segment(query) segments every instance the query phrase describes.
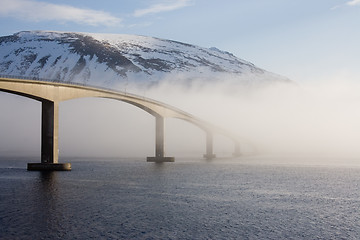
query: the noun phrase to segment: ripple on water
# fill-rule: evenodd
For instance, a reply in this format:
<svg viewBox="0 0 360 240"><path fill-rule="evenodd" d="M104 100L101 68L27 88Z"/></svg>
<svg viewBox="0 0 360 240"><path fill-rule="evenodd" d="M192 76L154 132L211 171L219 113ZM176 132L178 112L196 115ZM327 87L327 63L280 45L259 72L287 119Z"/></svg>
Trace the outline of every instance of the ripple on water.
<svg viewBox="0 0 360 240"><path fill-rule="evenodd" d="M360 204L360 193L359 189L360 169L319 167L309 167L250 164L232 161L210 163L198 160L188 161L180 161L170 164L157 165L146 163L143 159L94 161L72 160L73 171L48 173L29 172L24 168L13 168L7 166L21 165L10 160L2 159L0 163L0 239L167 239L336 239L360 239L358 208ZM17 161L26 163L25 159Z"/></svg>

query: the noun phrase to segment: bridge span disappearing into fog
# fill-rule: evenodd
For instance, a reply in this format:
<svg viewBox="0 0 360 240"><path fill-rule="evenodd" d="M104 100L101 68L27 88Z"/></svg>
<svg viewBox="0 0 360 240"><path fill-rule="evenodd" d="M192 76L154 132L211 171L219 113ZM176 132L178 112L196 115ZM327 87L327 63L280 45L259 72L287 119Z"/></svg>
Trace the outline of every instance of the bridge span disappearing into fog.
<svg viewBox="0 0 360 240"><path fill-rule="evenodd" d="M23 77L0 75L0 91L22 96L42 102L41 131L41 163L28 163L28 170L71 170L71 163L59 163L58 137L59 133L59 103L63 101L79 98L90 97L104 98L113 99L128 103L142 109L155 117L155 157L147 157L147 162L174 162L174 157L165 157L164 140L164 118L177 118L191 123L202 129L206 134L206 152L203 156L208 159L216 158L213 152L213 134L220 134L230 138L234 143L234 156L240 156L240 145L236 137L228 132L216 127L211 124L181 110L166 104L147 98L137 95L113 90L90 86L73 83L67 83L54 80L40 79L35 79Z"/></svg>

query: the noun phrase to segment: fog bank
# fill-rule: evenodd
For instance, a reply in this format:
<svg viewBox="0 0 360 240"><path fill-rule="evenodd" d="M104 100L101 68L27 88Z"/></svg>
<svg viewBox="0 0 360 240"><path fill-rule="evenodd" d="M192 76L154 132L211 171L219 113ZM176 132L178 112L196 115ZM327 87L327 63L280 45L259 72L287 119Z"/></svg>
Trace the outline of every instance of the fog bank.
<svg viewBox="0 0 360 240"><path fill-rule="evenodd" d="M360 102L360 84L340 79L336 81L302 85L298 84L283 84L267 85L259 88L238 86L232 80L208 84L178 85L173 82L160 84L149 89L127 89L140 95L158 100L179 108L207 121L230 131L238 136L245 154L315 155L325 157L360 157L360 114L358 109ZM91 99L87 98L67 101L60 104L60 156L127 157L145 157L154 155L155 121L152 116L140 109L122 102L106 99ZM40 155L40 114L41 106L39 102L10 94L0 93L0 155ZM201 157L205 150L205 134L198 128L181 120L166 119L166 153L170 156L180 156ZM215 136L215 153L220 156L230 156L233 149L232 142L221 136Z"/></svg>

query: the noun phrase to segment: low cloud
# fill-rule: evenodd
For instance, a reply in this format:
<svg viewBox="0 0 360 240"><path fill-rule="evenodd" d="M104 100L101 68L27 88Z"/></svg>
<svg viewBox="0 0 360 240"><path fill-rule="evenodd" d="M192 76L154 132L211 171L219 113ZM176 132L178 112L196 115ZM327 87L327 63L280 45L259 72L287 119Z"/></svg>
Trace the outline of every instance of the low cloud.
<svg viewBox="0 0 360 240"><path fill-rule="evenodd" d="M360 5L360 0L353 0L346 3L346 4L350 6L353 6Z"/></svg>
<svg viewBox="0 0 360 240"><path fill-rule="evenodd" d="M158 13L163 12L173 11L190 5L190 0L177 0L173 1L168 1L165 3L161 3L149 6L148 8L135 10L134 15L136 17L140 17L145 15Z"/></svg>
<svg viewBox="0 0 360 240"><path fill-rule="evenodd" d="M149 89L137 89L137 94L161 101L181 109L224 129L239 137L242 154L260 156L284 156L289 163L311 164L328 163L360 165L360 128L359 97L360 84L343 78L335 78L322 83L309 83L305 85L287 84L280 84L251 87L236 85L233 80L204 84L184 85L166 82ZM154 117L131 105L110 99L84 98L60 103L59 145L61 157L82 156L101 157L139 157L154 156L155 137L155 121ZM0 92L0 152L0 156L40 155L40 137L41 106L38 102L17 96ZM205 151L205 132L189 123L176 119L167 118L165 122L166 156L200 158ZM233 149L233 143L225 137L215 134L214 139L214 153L221 157L231 156ZM135 88L128 92L136 92Z"/></svg>
<svg viewBox="0 0 360 240"><path fill-rule="evenodd" d="M44 21L58 21L63 23L67 22L71 22L79 24L95 26L103 25L106 26L112 26L120 23L121 19L113 16L109 13L90 9L79 8L67 5L55 4L37 1L27 0L0 0L1 5L0 12L0 16L5 17L13 17L19 19L23 19L29 21L37 22Z"/></svg>
<svg viewBox="0 0 360 240"><path fill-rule="evenodd" d="M343 7L349 6L351 7L356 6L360 6L360 0L352 0L350 1L349 1L343 4L339 5L337 5L331 8L331 10L335 10L340 8Z"/></svg>

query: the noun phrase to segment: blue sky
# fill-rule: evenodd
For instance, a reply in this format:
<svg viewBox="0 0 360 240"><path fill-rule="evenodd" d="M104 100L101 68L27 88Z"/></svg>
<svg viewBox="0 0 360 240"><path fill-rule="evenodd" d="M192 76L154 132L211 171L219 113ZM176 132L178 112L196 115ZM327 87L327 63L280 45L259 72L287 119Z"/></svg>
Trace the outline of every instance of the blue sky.
<svg viewBox="0 0 360 240"><path fill-rule="evenodd" d="M0 35L9 35L22 30L47 30L81 32L123 33L152 36L185 42L205 47L214 47L231 52L240 58L247 60L262 68L288 77L298 82L307 82L333 80L344 80L360 81L360 0L199 0L76 0L0 0L0 18L1 24Z"/></svg>

